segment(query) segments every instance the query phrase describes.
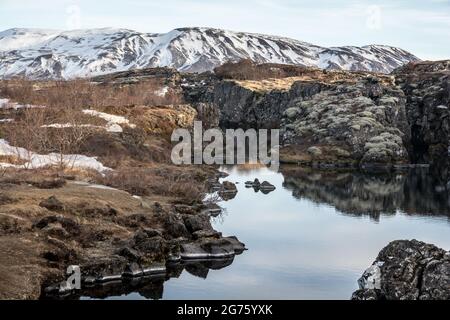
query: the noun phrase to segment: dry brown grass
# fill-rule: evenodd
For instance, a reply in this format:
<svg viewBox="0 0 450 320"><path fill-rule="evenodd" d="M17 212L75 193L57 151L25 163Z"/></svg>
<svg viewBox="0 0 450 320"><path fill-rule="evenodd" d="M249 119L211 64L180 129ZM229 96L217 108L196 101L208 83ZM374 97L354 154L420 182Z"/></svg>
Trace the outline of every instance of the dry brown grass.
<svg viewBox="0 0 450 320"><path fill-rule="evenodd" d="M107 84L98 84L92 83L87 80L55 81L41 82L16 79L14 80L5 80L0 82L0 93L1 97L10 99L17 102L27 104L44 105L48 107L69 108L95 108L113 105L118 106L145 105L175 105L182 102L181 94L169 88L165 95L160 95L160 90L165 86L162 79L151 79L135 84L129 85Z"/></svg>
<svg viewBox="0 0 450 320"><path fill-rule="evenodd" d="M392 84L394 78L388 75L376 74L369 72L354 72L339 70L323 70L317 68L278 64L256 64L249 60L242 60L236 63L227 63L213 70L220 78L234 81L242 86L254 91L289 90L293 83L297 81L316 81L327 83L335 83L339 82L348 83L354 83L362 78L374 76L385 84Z"/></svg>
<svg viewBox="0 0 450 320"><path fill-rule="evenodd" d="M294 82L299 81L305 80L305 77L289 77L280 79L276 78L272 78L261 80L235 80L236 83L243 87L253 91L262 91L260 92L276 90L282 91L289 90L292 86Z"/></svg>
<svg viewBox="0 0 450 320"><path fill-rule="evenodd" d="M189 203L199 201L204 197L206 191L205 184L208 174L203 168L189 167L181 167L166 165L157 166L144 168L128 167L110 172L103 176L97 177L97 182L109 186L126 191L134 195L146 196L151 195L158 195L178 198L180 201Z"/></svg>
<svg viewBox="0 0 450 320"><path fill-rule="evenodd" d="M20 184L24 183L29 184L36 184L43 181L47 181L61 178L61 172L53 168L27 169L7 168L4 173L0 178L0 184Z"/></svg>
<svg viewBox="0 0 450 320"><path fill-rule="evenodd" d="M106 166L112 168L117 168L124 165L133 166L156 163L170 163L171 145L169 139L163 136L153 135L149 135L140 127L135 128L125 127L121 134L112 134L108 132L97 132L86 139L80 149L80 153L90 156L95 156Z"/></svg>
<svg viewBox="0 0 450 320"><path fill-rule="evenodd" d="M170 157L170 151L163 141L170 141L169 136L175 126L189 126L195 116L195 111L188 106L180 105L181 95L170 87L164 96L159 93L165 86L164 79L153 78L134 84L122 84L112 83L104 84L92 83L86 80L60 81L29 81L22 79L0 81L0 97L22 104L45 106L45 108L22 109L16 110L10 109L1 110L3 118L14 118L14 122L0 124L0 136L5 139L12 145L40 153L49 153L72 154L85 152L89 155L98 156L115 167L120 165L121 161L136 160L134 161L167 162ZM106 121L98 117L85 114L81 111L88 108L125 117L132 123L136 120L136 130L123 125L124 133L112 135L101 129L106 125ZM53 124L70 124L71 127L58 128L44 127Z"/></svg>
<svg viewBox="0 0 450 320"><path fill-rule="evenodd" d="M164 97L157 92L165 87L161 79L149 79L140 83L127 85L113 84L104 85L91 83L86 80L35 82L18 79L0 82L0 97L22 104L45 106L45 108L30 108L1 110L3 118L14 118L14 122L0 124L0 137L5 139L12 145L43 154L53 152L61 154L74 154L79 153L101 157L101 161L112 167L120 166L122 162L162 162L167 163L170 159L170 145L167 147L172 130L178 126L185 127L191 124L195 116L195 110L187 106L179 104L181 100L180 95L170 88ZM102 129L106 124L106 120L82 113L86 107L112 114L125 116L132 124L135 120L138 127L134 129L123 125L123 133L111 134ZM52 124L70 124L71 127L57 128L45 127Z"/></svg>
<svg viewBox="0 0 450 320"><path fill-rule="evenodd" d="M366 73L351 73L343 71L328 71L327 73L311 71L309 74L305 74L302 76L279 78L271 78L259 80L232 80L236 83L243 87L253 91L265 92L274 90L283 91L289 90L295 82L299 81L308 82L321 82L329 84L340 83L346 83L355 84L358 80L371 75ZM390 76L380 75L376 77L384 84L389 84L393 81Z"/></svg>

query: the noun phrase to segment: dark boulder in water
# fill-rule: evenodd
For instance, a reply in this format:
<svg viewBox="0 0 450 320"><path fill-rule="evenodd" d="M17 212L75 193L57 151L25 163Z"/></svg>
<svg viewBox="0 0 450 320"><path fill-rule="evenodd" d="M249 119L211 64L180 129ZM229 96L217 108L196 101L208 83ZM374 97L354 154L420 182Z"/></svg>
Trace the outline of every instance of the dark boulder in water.
<svg viewBox="0 0 450 320"><path fill-rule="evenodd" d="M197 241L196 242L181 244L181 251L180 255L183 260L194 259L223 259L232 257L236 254L242 253L245 249L245 245L239 241L236 237L226 237L218 239L208 238L204 238Z"/></svg>
<svg viewBox="0 0 450 320"><path fill-rule="evenodd" d="M247 188L253 188L255 192L261 191L263 194L267 194L275 190L276 188L275 186L270 183L266 181L263 181L261 184L260 182L256 177L254 181L249 181L245 182L246 189Z"/></svg>
<svg viewBox="0 0 450 320"><path fill-rule="evenodd" d="M264 191L268 192L272 191L276 189L276 187L270 183L266 181L262 182L260 186L260 189L263 193Z"/></svg>
<svg viewBox="0 0 450 320"><path fill-rule="evenodd" d="M351 300L446 300L450 299L450 253L433 245L415 240L398 240L392 242L381 251L373 264L365 271L363 275L358 281L360 289L354 292Z"/></svg>
<svg viewBox="0 0 450 320"><path fill-rule="evenodd" d="M246 181L245 184L246 187L249 188L253 187L254 188L259 188L260 184L259 180L256 178L255 177L254 181Z"/></svg>
<svg viewBox="0 0 450 320"><path fill-rule="evenodd" d="M218 193L223 200L227 201L232 199L236 196L238 191L236 186L235 183L228 181L224 181L222 184L220 189Z"/></svg>

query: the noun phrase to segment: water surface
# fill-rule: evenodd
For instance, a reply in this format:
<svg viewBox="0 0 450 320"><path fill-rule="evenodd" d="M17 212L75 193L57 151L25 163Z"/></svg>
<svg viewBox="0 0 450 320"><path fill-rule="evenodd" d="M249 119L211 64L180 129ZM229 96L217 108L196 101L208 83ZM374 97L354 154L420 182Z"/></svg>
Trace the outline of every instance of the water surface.
<svg viewBox="0 0 450 320"><path fill-rule="evenodd" d="M224 214L213 221L214 228L226 235L234 235L247 245L248 250L223 265L196 264L182 268L170 280L161 279L146 289L152 293L147 295L143 290L123 295L112 295L111 299L135 299L152 298L175 299L349 299L353 291L357 289L357 280L376 257L379 251L391 241L398 239L416 239L437 245L446 249L450 249L450 211L447 191L437 186L425 171L417 171L406 174L376 174L321 172L298 168L283 167L280 172L273 172L265 168L249 168L231 167L222 169L230 174L224 180L237 182L238 193L234 199L219 203L225 210ZM255 178L270 181L277 189L267 195L245 187L244 182Z"/></svg>

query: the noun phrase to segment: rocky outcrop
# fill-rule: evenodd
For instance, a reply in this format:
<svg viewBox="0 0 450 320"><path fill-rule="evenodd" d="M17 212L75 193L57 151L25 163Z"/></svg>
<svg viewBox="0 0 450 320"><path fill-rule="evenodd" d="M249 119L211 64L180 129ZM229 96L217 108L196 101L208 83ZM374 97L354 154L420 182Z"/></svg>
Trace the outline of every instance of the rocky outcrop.
<svg viewBox="0 0 450 320"><path fill-rule="evenodd" d="M154 70L131 71L95 78L95 81L122 83L128 76L138 82L151 78L164 79L173 92L181 92L185 101L196 110L196 118L202 120L205 128L215 127L228 128L281 128L282 137L281 160L290 163L325 166L365 167L405 163L430 163L446 176L449 129L450 80L449 61L411 63L396 70L390 76L363 72L351 72L338 70L326 71L314 68L293 67L296 71L281 78L249 79L222 79L220 75L209 72L201 74L182 74L170 69L159 68ZM257 76L264 65L253 65ZM156 118L161 117L158 112L151 110L151 117ZM189 111L189 120L195 114ZM152 128L153 124L149 122L148 127ZM247 77L252 75L242 74Z"/></svg>
<svg viewBox="0 0 450 320"><path fill-rule="evenodd" d="M433 245L415 240L398 240L392 242L381 251L373 264L365 271L363 275L358 281L360 289L354 292L352 296L352 300L446 300L450 299L450 253Z"/></svg>
<svg viewBox="0 0 450 320"><path fill-rule="evenodd" d="M449 61L411 63L396 70L390 76L365 72L352 72L337 70L324 71L316 68L292 67L295 72L285 74L286 77L253 78L261 72L272 72L273 66L251 64L255 75L242 73L243 78L234 78L208 72L200 74L184 74L168 68L161 68L130 71L93 78L96 82L117 83L139 82L153 77L163 82L174 92L182 93L184 101L197 111L181 110L188 120L178 124L179 119L173 120L169 108L165 110L145 110L152 119L169 118L168 132L175 125L191 122L193 116L203 121L204 128L216 127L227 128L281 128L282 138L281 160L290 163L325 166L365 167L405 163L429 163L441 170L447 167L447 158L449 122L450 80ZM142 125L153 131L155 124L151 121ZM139 121L139 113L133 120Z"/></svg>
<svg viewBox="0 0 450 320"><path fill-rule="evenodd" d="M233 257L236 254L242 253L245 249L245 245L237 240L237 238L233 237L228 237L220 239L203 238L195 243L189 243L181 245L181 253L180 251L181 258L186 260L191 259L221 259Z"/></svg>
<svg viewBox="0 0 450 320"><path fill-rule="evenodd" d="M90 78L90 81L100 84L106 84L104 83L113 84L126 85L139 83L148 80L155 80L153 79L163 80L167 84L171 84L176 82L180 80L180 73L175 69L167 67L158 67L156 68L134 69L118 72L109 73L104 75L95 76Z"/></svg>
<svg viewBox="0 0 450 320"><path fill-rule="evenodd" d="M317 68L291 67L295 72L284 78L270 78L259 80L240 80L227 78L223 79L213 73L193 74L182 74L181 86L184 98L187 102L196 107L198 114L216 115L218 124L223 128L279 128L283 112L295 98L306 98L318 93L330 82L347 80L351 81L365 76L369 73L359 72L331 71L325 72ZM281 67L278 65L254 65L256 74L263 74L267 67L271 70Z"/></svg>
<svg viewBox="0 0 450 320"><path fill-rule="evenodd" d="M318 82L302 82L300 77L280 79L274 79L266 81L222 81L215 87L214 96L214 103L219 110L220 126L226 128L264 128L268 129L275 128L279 128L284 111L292 104L295 99L304 99L312 96L322 91L328 85Z"/></svg>
<svg viewBox="0 0 450 320"><path fill-rule="evenodd" d="M282 142L287 148L285 161L313 163L314 162L343 163L352 165L404 163L409 161L407 150L405 146L409 140L409 128L406 120L405 105L406 100L403 92L391 84L387 83L376 77L367 77L352 84L348 83L330 85L322 91L307 98L293 100L291 107L284 112L281 128Z"/></svg>
<svg viewBox="0 0 450 320"><path fill-rule="evenodd" d="M184 100L194 107L197 112L197 118L203 122L203 128L213 128L219 126L219 109L214 102L214 91L216 86L219 82L219 79L212 73L206 72L201 74L183 74L179 85L182 91Z"/></svg>
<svg viewBox="0 0 450 320"><path fill-rule="evenodd" d="M212 74L183 76L182 84L184 96L208 122L223 128L281 128L282 137L281 161L299 164L367 167L371 166L410 163L429 163L442 169L447 167L447 158L449 122L448 110L450 98L449 61L412 63L394 71L391 76L360 72L324 71L312 68L297 69L295 75L284 78L270 78L259 80L220 79Z"/></svg>
<svg viewBox="0 0 450 320"><path fill-rule="evenodd" d="M220 111L220 126L224 128L277 128L282 114L288 103L292 100L292 96L289 91L283 91L259 92L244 87L232 81L224 81L216 86L214 94L214 103Z"/></svg>

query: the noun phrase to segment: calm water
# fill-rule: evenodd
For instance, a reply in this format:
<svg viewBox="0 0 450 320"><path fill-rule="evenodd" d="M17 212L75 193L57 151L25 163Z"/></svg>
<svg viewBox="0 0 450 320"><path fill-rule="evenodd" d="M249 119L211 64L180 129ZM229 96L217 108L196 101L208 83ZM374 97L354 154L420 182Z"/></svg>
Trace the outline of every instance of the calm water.
<svg viewBox="0 0 450 320"><path fill-rule="evenodd" d="M226 235L236 235L249 249L224 266L195 264L173 272L174 278L156 280L127 294L118 292L108 298L115 299L137 299L150 298L181 299L348 299L357 287L357 280L387 243L396 239L416 239L435 244L446 249L450 249L450 206L447 192L435 187L426 172L419 172L402 175L365 175L358 173L343 173L317 172L296 168L283 168L277 174L265 168L253 169L232 168L222 168L230 174L225 180L239 183L237 196L233 199L219 204L227 211L222 216L214 219L214 228ZM244 182L255 178L274 184L277 189L267 195L244 187Z"/></svg>

